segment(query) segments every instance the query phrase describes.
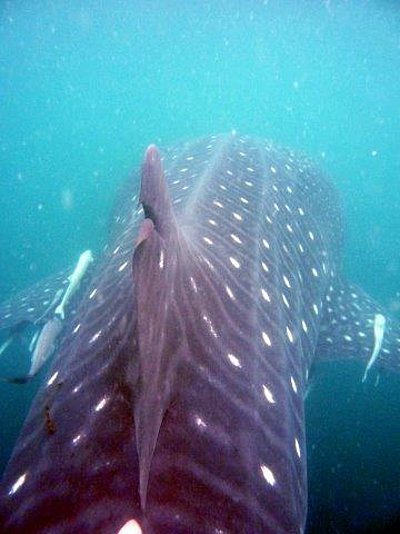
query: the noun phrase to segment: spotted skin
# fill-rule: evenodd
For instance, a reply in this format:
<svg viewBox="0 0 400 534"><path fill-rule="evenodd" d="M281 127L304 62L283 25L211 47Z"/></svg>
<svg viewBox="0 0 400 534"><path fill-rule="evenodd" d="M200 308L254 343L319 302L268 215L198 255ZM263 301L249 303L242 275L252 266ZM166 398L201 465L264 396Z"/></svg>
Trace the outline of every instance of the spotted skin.
<svg viewBox="0 0 400 534"><path fill-rule="evenodd" d="M51 311L55 309L57 295L58 291L66 289L69 283L68 276L73 272L73 267L63 271L56 276L52 276L45 280L37 283L27 291L21 291L14 296L0 304L0 329L5 332L17 324L27 322L34 324L39 322L44 323L51 315Z"/></svg>
<svg viewBox="0 0 400 534"><path fill-rule="evenodd" d="M366 367L371 357L375 343L374 334L374 322L377 314L383 315L385 322L383 338L378 359L372 367L378 376L380 371L385 370L400 372L400 339L398 322L388 315L382 306L372 300L361 288L342 280L336 284L329 286L325 299L325 312L317 347L315 361L346 359L357 357Z"/></svg>
<svg viewBox="0 0 400 534"><path fill-rule="evenodd" d="M338 334L332 321L341 311L340 292L348 290L338 271L342 236L340 211L334 190L320 171L306 159L262 140L231 135L210 137L165 150L161 162L156 147L148 149L143 168L139 210L134 182L125 189L125 201L116 213L111 240L94 267L90 285L70 321L49 374L33 405L4 476L0 501L1 520L7 532L48 532L54 534L76 532L125 533L131 527L143 532L256 533L303 533L307 510L306 453L303 398L310 368L320 349L333 344L337 353L354 348L345 329ZM347 318L349 330L368 320L366 308L372 313L381 309L365 296L365 306ZM383 348L399 351L398 326L392 321ZM372 338L358 336L356 349L373 348Z"/></svg>

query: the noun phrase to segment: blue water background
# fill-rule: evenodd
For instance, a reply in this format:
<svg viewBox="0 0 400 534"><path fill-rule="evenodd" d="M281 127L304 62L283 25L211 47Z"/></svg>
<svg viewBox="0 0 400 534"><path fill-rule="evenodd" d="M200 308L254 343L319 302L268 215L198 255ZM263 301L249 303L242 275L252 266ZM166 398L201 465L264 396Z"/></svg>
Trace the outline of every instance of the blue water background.
<svg viewBox="0 0 400 534"><path fill-rule="evenodd" d="M379 0L329 1L310 0L230 1L86 1L2 1L0 5L0 300L75 261L84 248L99 251L106 238L110 212L118 186L138 166L145 147L152 141L164 146L181 139L236 129L242 133L267 137L311 155L329 172L341 195L346 218L344 272L398 316L400 307L400 2ZM361 384L362 367L336 363L319 370L307 404L310 499L309 532L353 532L367 525L383 525L400 511L400 381L397 375L384 374L378 387ZM25 387L0 385L0 463L4 467L40 379Z"/></svg>

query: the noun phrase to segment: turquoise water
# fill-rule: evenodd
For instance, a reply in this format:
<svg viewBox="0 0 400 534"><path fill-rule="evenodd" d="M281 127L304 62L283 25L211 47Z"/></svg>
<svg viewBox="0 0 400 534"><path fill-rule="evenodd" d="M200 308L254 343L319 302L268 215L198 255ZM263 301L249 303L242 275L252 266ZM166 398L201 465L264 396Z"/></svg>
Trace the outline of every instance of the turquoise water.
<svg viewBox="0 0 400 534"><path fill-rule="evenodd" d="M166 145L182 139L234 129L243 133L267 137L312 155L331 175L342 197L347 222L344 268L349 277L399 316L400 304L400 160L398 138L400 119L400 3L396 1L241 0L233 1L51 1L3 1L0 6L0 201L1 299L72 263L88 247L98 251L106 237L109 214L118 186L140 162L143 151L150 142ZM387 522L400 511L400 407L400 382L397 376L383 376L377 389L360 383L360 367L335 364L321 370L308 404L310 503L310 532L345 532ZM0 386L0 431L1 465L5 463L39 380L25 387Z"/></svg>

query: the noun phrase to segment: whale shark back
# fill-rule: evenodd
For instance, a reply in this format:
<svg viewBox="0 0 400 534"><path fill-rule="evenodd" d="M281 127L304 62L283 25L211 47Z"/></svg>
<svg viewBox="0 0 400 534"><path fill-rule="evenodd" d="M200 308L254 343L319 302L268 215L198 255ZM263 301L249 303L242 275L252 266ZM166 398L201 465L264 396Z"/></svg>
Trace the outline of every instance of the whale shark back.
<svg viewBox="0 0 400 534"><path fill-rule="evenodd" d="M108 247L93 268L89 285L66 328L48 377L33 404L4 477L0 509L3 522L11 532L116 532L133 524L144 532L304 532L307 506L306 455L303 402L310 367L324 349L334 342L336 355L355 346L343 336L329 335L333 319L340 311L343 283L340 272L342 229L340 206L329 180L309 160L265 141L236 135L208 137L160 152L155 146L148 147L143 164L139 210L128 194ZM347 324L365 321L365 330L372 331L371 312L375 305L371 300L367 307L354 308ZM357 336L366 362L373 347L374 336ZM393 352L399 349L397 325L391 323L389 343Z"/></svg>

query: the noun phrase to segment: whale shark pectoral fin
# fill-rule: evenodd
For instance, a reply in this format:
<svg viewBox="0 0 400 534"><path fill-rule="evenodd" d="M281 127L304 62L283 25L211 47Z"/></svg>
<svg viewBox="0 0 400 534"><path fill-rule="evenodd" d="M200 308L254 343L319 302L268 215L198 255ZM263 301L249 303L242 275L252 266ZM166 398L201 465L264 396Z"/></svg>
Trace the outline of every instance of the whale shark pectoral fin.
<svg viewBox="0 0 400 534"><path fill-rule="evenodd" d="M46 322L42 328L34 333L29 346L29 353L31 357L31 363L29 371L27 375L14 377L0 377L0 381L19 384L23 384L28 382L37 375L40 370L51 356L55 350L57 338L61 332L63 325L60 319L56 315ZM14 340L16 336L20 336L27 325L23 323L14 327L13 331L1 348L9 342L10 345Z"/></svg>
<svg viewBox="0 0 400 534"><path fill-rule="evenodd" d="M0 330L11 328L18 325L22 322L33 324L37 324L45 322L53 313L57 303L69 282L68 276L73 268L69 268L38 282L32 286L24 290L0 304ZM73 304L74 310L76 302Z"/></svg>
<svg viewBox="0 0 400 534"><path fill-rule="evenodd" d="M23 320L11 326L8 331L7 336L0 346L0 357L3 357L14 344L23 344L23 338L25 334L26 330L32 324L28 321ZM0 377L0 381L4 382L15 383L24 383L30 379L24 381L23 377Z"/></svg>
<svg viewBox="0 0 400 534"><path fill-rule="evenodd" d="M132 270L135 289L135 304L137 320L137 334L139 370L139 376L134 403L135 428L140 470L140 491L141 508L145 508L151 462L164 416L170 403L176 383L176 371L182 356L182 348L179 343L180 337L178 321L174 321L174 287L180 262L181 246L178 246L178 233L158 151L153 145L147 149L142 170L142 179L140 199L146 216L138 232L137 245L133 257Z"/></svg>
<svg viewBox="0 0 400 534"><path fill-rule="evenodd" d="M4 377L0 377L0 381L12 384L25 384L29 382L33 377L27 376L23 376L21 377L9 377L11 378Z"/></svg>
<svg viewBox="0 0 400 534"><path fill-rule="evenodd" d="M14 338L11 334L1 345L0 348L0 356L5 352L12 343Z"/></svg>
<svg viewBox="0 0 400 534"><path fill-rule="evenodd" d="M388 314L384 312L383 308L363 291L357 287L341 280L336 286L331 285L325 297L324 313L316 353L316 360L356 358L363 362L366 366L361 382L365 382L370 369L377 365L398 372L400 359L400 324Z"/></svg>

